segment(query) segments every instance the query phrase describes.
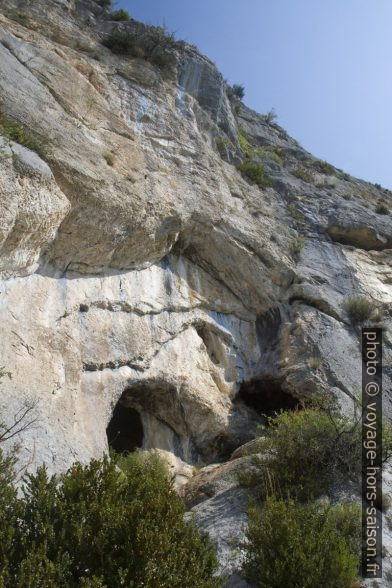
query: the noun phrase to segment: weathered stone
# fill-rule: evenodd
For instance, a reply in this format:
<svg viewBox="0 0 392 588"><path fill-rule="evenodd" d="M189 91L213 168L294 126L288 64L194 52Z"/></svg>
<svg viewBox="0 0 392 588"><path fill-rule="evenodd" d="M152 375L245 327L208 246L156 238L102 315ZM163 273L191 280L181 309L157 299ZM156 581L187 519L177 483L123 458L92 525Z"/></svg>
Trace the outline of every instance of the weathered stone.
<svg viewBox="0 0 392 588"><path fill-rule="evenodd" d="M208 532L211 538L216 542L220 566L220 573L226 575L228 583L224 586L236 586L235 581L243 582L240 573L240 568L243 557L243 551L241 545L245 539L244 531L247 521L247 508L249 500L249 492L238 484L238 473L245 467L249 466L248 460L244 457L221 465L218 464L204 468L189 481L181 490L182 494L189 505L193 505L188 514L189 518L193 517L197 525L202 531Z"/></svg>
<svg viewBox="0 0 392 588"><path fill-rule="evenodd" d="M355 207L347 206L338 210L329 220L328 233L333 240L346 245L350 245L356 247L366 250L375 250L392 249L392 224L389 216L385 217L372 212Z"/></svg>
<svg viewBox="0 0 392 588"><path fill-rule="evenodd" d="M320 187L304 183L290 173L298 165L312 166L314 159L279 127L242 105L236 122L222 77L211 62L186 45L178 49L178 77L164 78L158 68L147 61L114 55L98 41L112 26L95 2L70 3L64 12L55 1L45 3L45 19L39 1L29 8L27 26L15 20L16 3L6 0L1 23L1 93L5 115L19 121L47 145L46 162L20 145L3 143L3 208L1 265L3 272L1 318L3 327L2 362L13 375L13 381L3 381L4 398L12 404L23 400L28 377L29 393L40 398L42 428L25 434L37 445L34 463L46 460L59 470L75 459L99 455L108 447L105 432L114 405L121 398L140 412L146 432L144 442L146 449L155 444L192 464L226 456L257 433L258 409L234 401L243 381L265 381L260 390L268 388L268 382L297 398L332 390L344 409L350 413L356 385L357 335L346 320L343 308L345 296L362 290L386 306L391 299L389 252L363 254L330 242L325 232L331 221L331 210L350 210L339 199L350 183L335 177L333 191L326 192L319 172ZM233 166L223 162L215 148L215 137L226 130L238 157L242 158L235 137L241 125L253 147L281 148L285 167L264 159L275 187L262 190L244 180ZM305 246L296 263L289 249L299 229L305 233ZM378 233L387 232L387 221L357 205L356 209L376 222ZM302 216L296 221L286 214L286 204L295 202ZM62 25L61 43L52 34L55 23ZM352 179L352 191L367 185ZM352 364L343 360L355 348ZM368 188L369 198L378 198L374 188Z"/></svg>

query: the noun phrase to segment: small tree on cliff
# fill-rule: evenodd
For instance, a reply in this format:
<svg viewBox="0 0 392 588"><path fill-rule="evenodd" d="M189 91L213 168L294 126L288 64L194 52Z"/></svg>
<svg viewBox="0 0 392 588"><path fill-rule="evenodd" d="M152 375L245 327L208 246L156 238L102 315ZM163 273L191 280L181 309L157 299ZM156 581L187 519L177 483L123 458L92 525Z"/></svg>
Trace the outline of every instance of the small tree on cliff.
<svg viewBox="0 0 392 588"><path fill-rule="evenodd" d="M245 95L245 87L242 85L238 84L234 84L232 87L232 94L235 98L242 101Z"/></svg>

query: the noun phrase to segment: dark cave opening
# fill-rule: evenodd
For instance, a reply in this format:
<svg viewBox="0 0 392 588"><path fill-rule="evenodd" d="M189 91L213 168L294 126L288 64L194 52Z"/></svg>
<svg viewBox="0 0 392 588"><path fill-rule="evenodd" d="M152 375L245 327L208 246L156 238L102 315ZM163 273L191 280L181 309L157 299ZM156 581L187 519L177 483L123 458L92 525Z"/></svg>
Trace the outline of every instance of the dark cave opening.
<svg viewBox="0 0 392 588"><path fill-rule="evenodd" d="M106 430L109 447L117 453L123 453L132 452L142 447L144 435L142 421L139 413L134 408L124 405L120 400L115 407L110 421Z"/></svg>
<svg viewBox="0 0 392 588"><path fill-rule="evenodd" d="M280 381L273 379L266 378L260 379L256 378L242 383L238 393L237 398L250 408L256 411L260 415L270 416L282 410L293 410L300 407L300 401L289 393L283 390Z"/></svg>

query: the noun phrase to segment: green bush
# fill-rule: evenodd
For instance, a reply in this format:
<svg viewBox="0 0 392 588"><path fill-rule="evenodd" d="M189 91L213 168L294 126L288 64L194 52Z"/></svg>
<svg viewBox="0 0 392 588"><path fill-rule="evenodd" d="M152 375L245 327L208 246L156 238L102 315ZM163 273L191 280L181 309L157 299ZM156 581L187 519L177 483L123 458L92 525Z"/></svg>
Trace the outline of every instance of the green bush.
<svg viewBox="0 0 392 588"><path fill-rule="evenodd" d="M170 50L174 48L179 44L175 41L174 34L170 33L163 27L143 27L133 31L129 30L115 29L103 39L102 44L109 48L115 53L139 58L143 58L160 67L165 68L172 65L174 59L173 54Z"/></svg>
<svg viewBox="0 0 392 588"><path fill-rule="evenodd" d="M223 136L218 136L216 139L216 143L217 149L221 157L226 160L227 158L227 153L229 142L227 138Z"/></svg>
<svg viewBox="0 0 392 588"><path fill-rule="evenodd" d="M290 173L296 177L307 183L313 183L315 178L312 172L303 168L299 167L297 167Z"/></svg>
<svg viewBox="0 0 392 588"><path fill-rule="evenodd" d="M376 213L384 215L388 215L390 211L386 203L382 201L379 201L375 209Z"/></svg>
<svg viewBox="0 0 392 588"><path fill-rule="evenodd" d="M270 125L277 121L277 114L274 108L273 108L265 115L265 119L268 125Z"/></svg>
<svg viewBox="0 0 392 588"><path fill-rule="evenodd" d="M248 157L250 154L250 145L248 139L246 135L243 131L239 131L239 142L242 152L243 150L244 155Z"/></svg>
<svg viewBox="0 0 392 588"><path fill-rule="evenodd" d="M119 10L115 11L110 14L110 19L113 21L130 21L130 17L129 12L123 9Z"/></svg>
<svg viewBox="0 0 392 588"><path fill-rule="evenodd" d="M241 100L244 98L245 94L245 89L243 85L238 84L234 84L231 89L231 93L236 99Z"/></svg>
<svg viewBox="0 0 392 588"><path fill-rule="evenodd" d="M241 104L240 102L236 102L234 105L234 111L236 115L239 115L241 111Z"/></svg>
<svg viewBox="0 0 392 588"><path fill-rule="evenodd" d="M184 521L184 505L174 489L166 468L156 456L146 457L142 454L134 454L118 462L105 458L99 461L94 460L87 465L76 464L58 479L49 476L43 467L34 475L27 476L21 498L17 499L11 484L7 488L8 495L3 501L4 488L0 489L0 565L4 586L59 588L74 586L116 588L122 586L150 586L166 588L214 588L220 586L220 580L213 576L217 568L216 554L208 538L200 534L193 523Z"/></svg>
<svg viewBox="0 0 392 588"><path fill-rule="evenodd" d="M11 453L7 458L0 447L0 587L14 586L10 574L10 565L14 548L15 534L18 523L18 518L20 511L20 502L17 497L17 492L13 484L15 479L14 471L15 459L15 452Z"/></svg>
<svg viewBox="0 0 392 588"><path fill-rule="evenodd" d="M169 47L174 47L177 45L174 33L169 31L166 26L159 26L150 28L150 33L154 39L155 43Z"/></svg>
<svg viewBox="0 0 392 588"><path fill-rule="evenodd" d="M355 324L361 324L370 319L373 313L376 309L376 304L371 300L363 296L350 296L345 299L344 304L344 308L351 320Z"/></svg>
<svg viewBox="0 0 392 588"><path fill-rule="evenodd" d="M24 12L18 12L13 19L23 26L27 27L28 25L30 20L28 15Z"/></svg>
<svg viewBox="0 0 392 588"><path fill-rule="evenodd" d="M294 203L291 203L287 205L287 208L288 212L293 219L298 221L303 220L304 216Z"/></svg>
<svg viewBox="0 0 392 588"><path fill-rule="evenodd" d="M266 430L267 435L260 445L261 456L255 457L249 485L256 486L263 499L272 490L277 490L284 496L289 495L296 499L305 501L329 492L336 479L341 476L352 479L359 478L361 463L361 447L360 428L357 422L353 423L330 410L324 411L317 408L303 408L305 409L289 412L284 412L269 418L269 426Z"/></svg>
<svg viewBox="0 0 392 588"><path fill-rule="evenodd" d="M284 160L278 148L273 148L266 147L262 148L256 148L252 153L257 157L269 159L277 163L280 167L284 167Z"/></svg>
<svg viewBox="0 0 392 588"><path fill-rule="evenodd" d="M131 32L124 30L116 29L111 32L103 41L102 43L112 51L115 53L137 57L140 50L136 41L136 37Z"/></svg>
<svg viewBox="0 0 392 588"><path fill-rule="evenodd" d="M305 244L305 238L301 235L292 240L291 245L291 251L294 256L299 256L299 255L303 249Z"/></svg>
<svg viewBox="0 0 392 588"><path fill-rule="evenodd" d="M160 68L167 68L171 66L173 62L173 57L162 48L156 48L152 53L149 58L149 60Z"/></svg>
<svg viewBox="0 0 392 588"><path fill-rule="evenodd" d="M30 149L37 152L42 152L42 145L40 141L36 139L32 133L25 129L23 125L7 118L1 114L0 117L0 134L7 138L9 140L13 141Z"/></svg>
<svg viewBox="0 0 392 588"><path fill-rule="evenodd" d="M270 181L262 164L253 162L249 160L246 160L239 165L238 168L242 175L253 183L257 184L260 187L266 187L271 185Z"/></svg>
<svg viewBox="0 0 392 588"><path fill-rule="evenodd" d="M332 175L335 173L335 169L332 165L325 161L320 160L316 160L313 164L313 168L318 172L328 175Z"/></svg>
<svg viewBox="0 0 392 588"><path fill-rule="evenodd" d="M343 505L332 507L319 502L308 505L299 505L290 499L286 502L269 496L262 511L253 506L249 512L249 524L247 532L247 540L244 544L245 556L244 568L247 579L256 587L267 588L353 588L356 583L359 565L361 514L358 505Z"/></svg>

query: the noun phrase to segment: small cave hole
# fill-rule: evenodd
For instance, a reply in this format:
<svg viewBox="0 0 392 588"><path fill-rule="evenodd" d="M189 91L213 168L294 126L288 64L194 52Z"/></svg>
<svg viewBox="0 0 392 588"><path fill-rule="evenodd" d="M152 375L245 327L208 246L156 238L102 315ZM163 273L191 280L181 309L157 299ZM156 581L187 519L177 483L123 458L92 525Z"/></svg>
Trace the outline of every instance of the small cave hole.
<svg viewBox="0 0 392 588"><path fill-rule="evenodd" d="M216 365L220 365L223 359L224 353L222 353L221 344L217 335L213 333L210 329L205 326L200 325L196 327L196 331L198 335L202 340L204 344L208 354L212 362Z"/></svg>
<svg viewBox="0 0 392 588"><path fill-rule="evenodd" d="M289 393L283 390L279 381L271 379L251 379L253 380L243 382L238 393L237 399L241 401L246 405L254 410L260 415L265 415L270 416L282 410L293 410L300 407L300 401Z"/></svg>
<svg viewBox="0 0 392 588"><path fill-rule="evenodd" d="M106 430L109 447L117 453L123 453L132 452L142 447L144 434L142 421L139 413L133 408L125 405L120 402L115 406L112 417Z"/></svg>

